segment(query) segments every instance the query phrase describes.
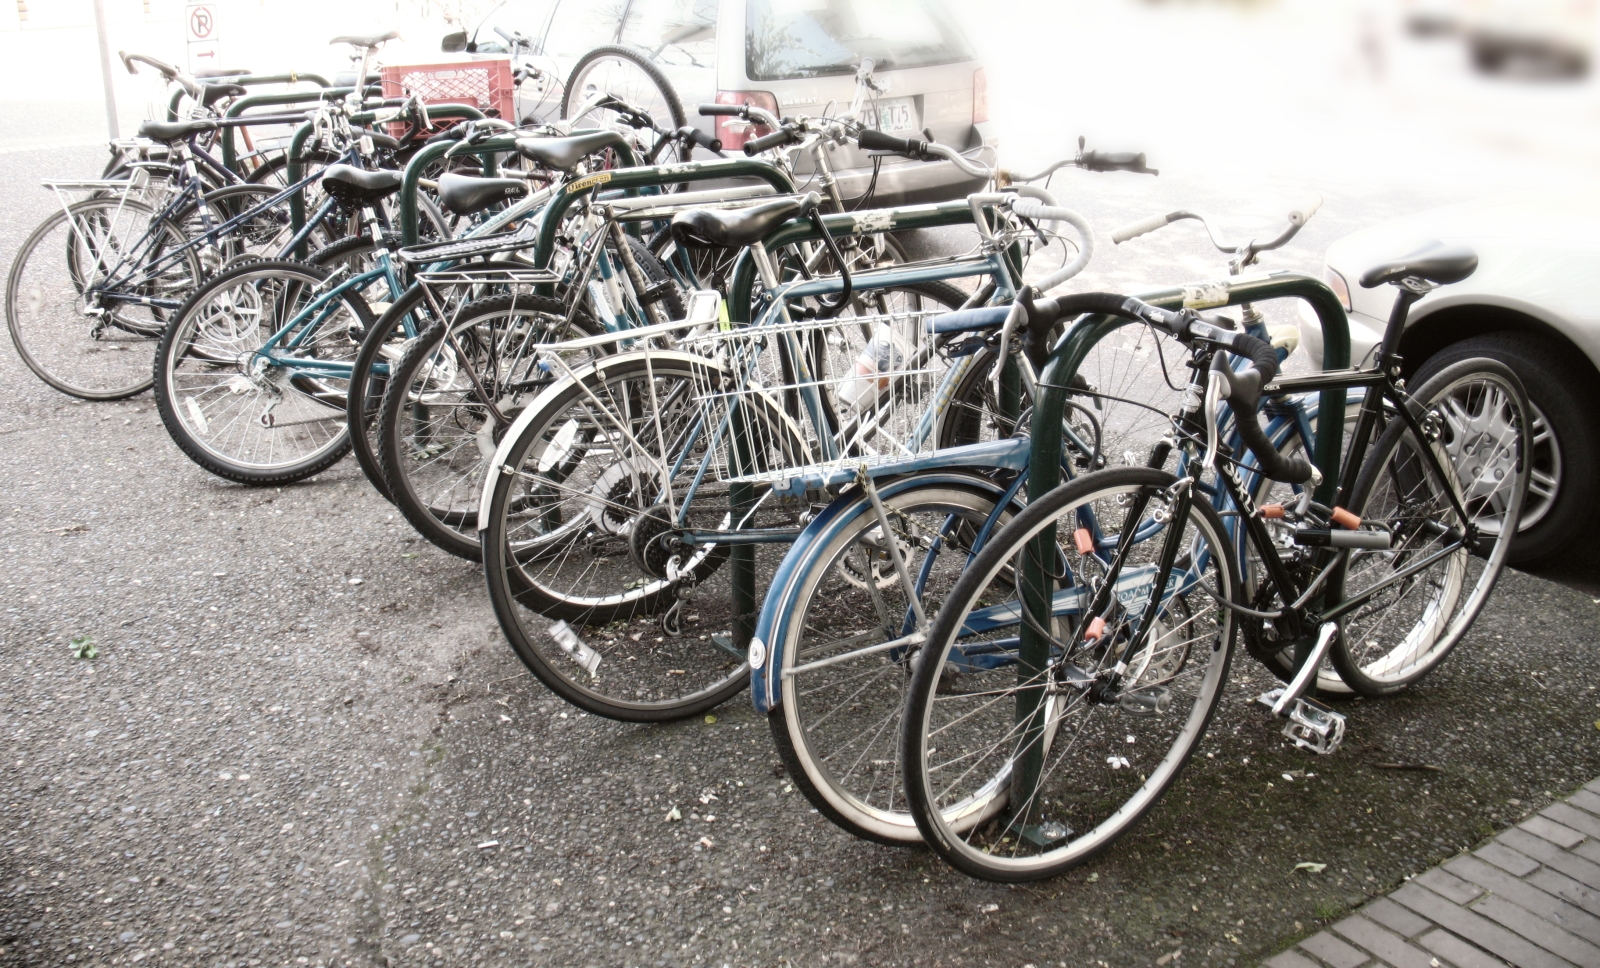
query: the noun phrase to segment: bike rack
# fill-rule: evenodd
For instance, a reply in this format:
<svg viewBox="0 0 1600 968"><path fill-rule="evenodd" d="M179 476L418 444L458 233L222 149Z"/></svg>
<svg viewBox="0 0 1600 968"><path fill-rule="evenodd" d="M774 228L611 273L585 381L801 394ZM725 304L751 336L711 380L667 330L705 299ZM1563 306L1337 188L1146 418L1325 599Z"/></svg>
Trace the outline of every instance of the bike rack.
<svg viewBox="0 0 1600 968"><path fill-rule="evenodd" d="M603 187L607 191L623 190L632 195L638 188L710 180L753 177L763 180L781 194L790 194L797 190L787 174L768 162L752 158L726 158L654 166L632 167L636 164L630 151L623 156L630 162L624 167L595 173L572 183L554 197L544 211L534 251L535 265L546 266L553 253L556 233L567 210L580 197Z"/></svg>
<svg viewBox="0 0 1600 968"><path fill-rule="evenodd" d="M321 75L313 73L290 72L286 74L260 75L247 74L229 78L206 78L206 82L225 82L248 87L257 85L311 83L321 88L329 88L329 81ZM181 102L189 93L180 86L173 94L169 100L166 120L170 122L179 120L178 108ZM378 75L368 75L374 78Z"/></svg>
<svg viewBox="0 0 1600 968"><path fill-rule="evenodd" d="M1075 321L1054 348L1040 378L1040 390L1033 416L1028 498L1035 501L1059 485L1062 436L1060 432L1071 380L1090 348L1109 331L1129 323L1118 316L1094 315ZM1301 273L1285 271L1216 281L1206 288L1224 290L1229 298L1222 305L1208 301L1208 307L1295 297L1309 302L1320 322L1324 341L1324 371L1348 368L1350 355L1349 323L1338 297L1320 280ZM1055 530L1052 525L1039 532L1024 559L1019 594L1032 620L1021 623L1018 657L1019 681L1040 676L1048 664L1052 580L1043 563L1055 560ZM1043 769L1044 685L1019 691L1015 721L1020 728L1019 755L1013 777L1012 803L1031 804ZM1346 398L1345 388L1321 392L1314 460L1324 477L1314 496L1325 504L1332 500L1339 476ZM1185 289L1171 288L1140 295L1141 300L1172 311L1184 307Z"/></svg>
<svg viewBox="0 0 1600 968"><path fill-rule="evenodd" d="M315 132L315 123L306 120L296 131L290 145L286 176L288 184L293 184L305 176L302 157L305 145ZM430 119L474 120L483 118L483 114L474 105L446 103L428 107ZM304 196L302 191L289 199L292 229L297 233L304 225L306 214ZM368 124L374 121L374 112L363 112L349 118L352 124Z"/></svg>
<svg viewBox="0 0 1600 968"><path fill-rule="evenodd" d="M299 104L337 100L355 91L351 86L303 91L293 91L247 95L235 101L224 115L226 119L239 119L248 108L274 105ZM229 170L239 174L237 150L232 126L224 132L222 139L222 162ZM377 85L368 85L367 94L381 96Z"/></svg>

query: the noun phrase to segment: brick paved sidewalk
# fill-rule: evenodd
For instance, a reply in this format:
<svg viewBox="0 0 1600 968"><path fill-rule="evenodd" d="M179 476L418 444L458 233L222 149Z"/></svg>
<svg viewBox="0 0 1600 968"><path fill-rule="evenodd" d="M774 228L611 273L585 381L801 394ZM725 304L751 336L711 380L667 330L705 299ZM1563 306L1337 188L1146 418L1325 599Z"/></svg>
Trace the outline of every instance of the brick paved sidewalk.
<svg viewBox="0 0 1600 968"><path fill-rule="evenodd" d="M1595 780L1564 802L1554 803L1470 854L1459 856L1412 879L1386 897L1372 901L1347 918L1264 962L1270 968L1495 968L1509 964L1521 968L1600 968L1600 780Z"/></svg>

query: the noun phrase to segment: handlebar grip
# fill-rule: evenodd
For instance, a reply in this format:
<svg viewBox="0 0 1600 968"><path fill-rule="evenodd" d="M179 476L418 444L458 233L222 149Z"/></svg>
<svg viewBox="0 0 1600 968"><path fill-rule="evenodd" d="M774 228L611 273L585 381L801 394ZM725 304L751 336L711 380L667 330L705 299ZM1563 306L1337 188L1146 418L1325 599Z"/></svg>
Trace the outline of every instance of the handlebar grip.
<svg viewBox="0 0 1600 968"><path fill-rule="evenodd" d="M1171 215L1164 214L1150 217L1140 221L1126 225L1114 231L1111 237L1114 244L1119 244L1152 232L1171 223Z"/></svg>
<svg viewBox="0 0 1600 968"><path fill-rule="evenodd" d="M1098 172L1120 170L1142 173L1155 173L1152 169L1146 168L1146 159L1144 153L1128 152L1104 152L1091 150L1081 153L1079 160L1080 166L1087 170Z"/></svg>
<svg viewBox="0 0 1600 968"><path fill-rule="evenodd" d="M860 147L866 150L886 151L921 160L924 156L927 145L923 142L895 137L874 129L862 129L858 141Z"/></svg>
<svg viewBox="0 0 1600 968"><path fill-rule="evenodd" d="M1303 200L1299 206L1288 213L1288 219L1294 226L1301 226L1310 220L1322 204L1324 200L1322 194L1313 192L1310 196Z"/></svg>
<svg viewBox="0 0 1600 968"><path fill-rule="evenodd" d="M685 137L694 144L716 154L722 154L723 145L721 141L690 125L686 125L679 129L679 134Z"/></svg>
<svg viewBox="0 0 1600 968"><path fill-rule="evenodd" d="M744 146L744 151L747 156L753 156L772 148L792 142L794 138L794 131L785 128L746 142Z"/></svg>
<svg viewBox="0 0 1600 968"><path fill-rule="evenodd" d="M744 105L702 103L698 107L698 113L702 116L741 116L744 111Z"/></svg>

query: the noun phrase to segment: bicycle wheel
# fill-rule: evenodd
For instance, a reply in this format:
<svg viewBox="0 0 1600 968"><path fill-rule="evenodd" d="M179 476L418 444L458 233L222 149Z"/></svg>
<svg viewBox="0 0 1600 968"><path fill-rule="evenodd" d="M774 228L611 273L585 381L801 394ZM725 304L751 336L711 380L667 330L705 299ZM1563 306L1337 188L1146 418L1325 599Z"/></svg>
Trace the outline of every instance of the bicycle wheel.
<svg viewBox="0 0 1600 968"><path fill-rule="evenodd" d="M1363 528L1387 530L1392 548L1380 551L1352 551L1329 579L1329 602L1355 609L1338 616L1341 632L1330 651L1341 677L1360 695L1379 696L1397 692L1419 681L1447 657L1481 611L1502 570L1521 515L1531 467L1528 450L1531 408L1521 382L1506 365L1483 357L1451 364L1416 390L1409 404L1429 439L1420 441L1401 420L1392 420L1365 460L1348 500L1348 509L1363 519ZM1467 525L1448 497L1454 489L1479 536L1476 548L1466 545L1463 530ZM1428 469L1422 448L1431 449L1447 480Z"/></svg>
<svg viewBox="0 0 1600 968"><path fill-rule="evenodd" d="M138 394L151 386L150 359L171 312L120 300L108 310L93 308L85 294L114 272L119 277L137 276L139 264L149 265L186 242L182 230L140 202L113 197L100 197L78 202L44 220L23 243L11 266L5 298L9 334L23 362L43 381L61 392L84 399L115 400ZM180 254L166 270L125 288L125 294L181 301L202 277L203 267L192 250Z"/></svg>
<svg viewBox="0 0 1600 968"><path fill-rule="evenodd" d="M1154 806L1196 748L1220 699L1234 644L1232 613L1218 605L1213 589L1235 601L1238 587L1236 560L1218 514L1201 500L1179 519L1165 491L1177 478L1155 469L1118 468L1080 477L1032 503L979 553L938 611L910 685L904 722L903 763L908 801L924 839L949 862L974 877L1013 882L1052 877L1106 849ZM1019 649L1024 610L1018 591L1028 555L1042 555L1052 597L1048 659L1031 674ZM1161 557L1170 541L1176 564L1145 645L1127 659L1120 687L1112 693L1105 676L1124 657L1132 625L1142 620ZM1097 639L1083 629L1081 609L1105 580L1116 590ZM1107 564L1130 527L1134 535L1119 575L1108 575Z"/></svg>
<svg viewBox="0 0 1600 968"><path fill-rule="evenodd" d="M367 332L354 358L347 393L347 422L353 453L366 478L385 500L394 503L378 456L377 421L390 368L403 356L419 321L432 318L420 287L413 285L382 310L375 323Z"/></svg>
<svg viewBox="0 0 1600 968"><path fill-rule="evenodd" d="M673 552L670 507L686 515L689 528L724 529L731 525L729 485L708 474L686 508L688 489L702 465L710 432L698 422L702 411L696 390L733 377L708 360L684 353L653 351L607 357L547 391L519 418L494 458L503 468L485 484L479 535L491 602L508 641L528 668L558 695L590 712L626 721L663 721L690 715L721 703L745 687L750 670L727 636L733 625L728 577L720 568L730 555L726 544L701 544ZM750 397L751 467L760 470L806 463L806 442L778 405L763 406ZM809 504L762 499L758 514L742 522L748 528L776 522L795 526ZM660 612L676 605L684 619L682 637L628 629L627 620Z"/></svg>
<svg viewBox="0 0 1600 968"><path fill-rule="evenodd" d="M216 475L247 484L277 484L306 478L336 463L349 449L345 396L349 367L360 339L373 323L372 313L360 296L350 291L320 303L319 287L329 276L328 271L296 262L274 260L242 264L212 279L190 297L162 338L156 357L155 386L158 408L171 437L191 459Z"/></svg>
<svg viewBox="0 0 1600 968"><path fill-rule="evenodd" d="M499 442L516 417L555 379L540 359L543 345L600 333L600 327L581 311L569 317L561 301L548 297L506 293L475 300L454 313L448 326L436 321L414 340L407 341L405 352L390 368L379 412L376 434L378 456L393 502L418 532L443 550L470 560L482 560L478 538L478 514L485 474ZM595 355L590 350L562 353L569 367L578 367Z"/></svg>
<svg viewBox="0 0 1600 968"><path fill-rule="evenodd" d="M785 616L778 668L781 703L768 712L768 721L779 753L793 781L823 815L855 835L886 844L921 843L921 836L906 804L900 768L901 715L917 647L878 648L915 630L905 590L889 556L888 544L870 500L859 489L830 505L826 535L819 547L806 549L803 570L774 592ZM946 472L880 485L893 538L930 618L962 573L1001 493L995 482ZM1011 519L1005 512L996 525Z"/></svg>
<svg viewBox="0 0 1600 968"><path fill-rule="evenodd" d="M670 130L675 131L688 123L682 105L672 84L651 60L648 52L623 45L604 45L589 51L577 62L568 78L561 107L561 117L572 122L585 121L591 126L606 127L615 125L626 131L632 131L633 145L640 159L650 156L660 135L655 131L634 129L622 126L614 110L592 106L597 97L609 94L645 112L660 129L670 123ZM660 163L689 160L690 150L683 148L678 158L659 158Z"/></svg>
<svg viewBox="0 0 1600 968"><path fill-rule="evenodd" d="M1083 342L1069 385L1076 389L1065 412L1063 429L1068 445L1066 456L1076 468L1091 471L1121 464L1142 466L1155 444L1170 431L1170 414L1178 412L1186 375L1183 366L1186 351L1174 338L1145 324L1117 318L1101 317L1074 326L1071 338Z"/></svg>

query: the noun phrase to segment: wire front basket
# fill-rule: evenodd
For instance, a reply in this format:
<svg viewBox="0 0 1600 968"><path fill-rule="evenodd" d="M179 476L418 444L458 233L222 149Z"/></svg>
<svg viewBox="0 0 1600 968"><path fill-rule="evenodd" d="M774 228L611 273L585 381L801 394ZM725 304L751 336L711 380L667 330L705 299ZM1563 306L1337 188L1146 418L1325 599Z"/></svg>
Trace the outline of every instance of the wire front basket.
<svg viewBox="0 0 1600 968"><path fill-rule="evenodd" d="M770 485L782 494L848 481L862 465L873 466L924 456L934 451L943 378L948 368L925 331L925 320L945 310L931 310L787 321L735 329L711 329L680 338L679 347L707 358L712 365L696 371L695 403L703 417L709 471L723 481Z"/></svg>

